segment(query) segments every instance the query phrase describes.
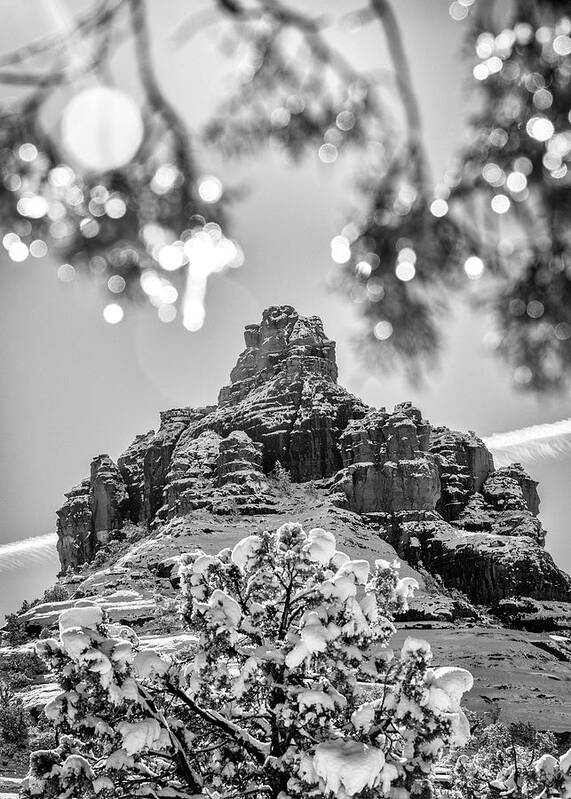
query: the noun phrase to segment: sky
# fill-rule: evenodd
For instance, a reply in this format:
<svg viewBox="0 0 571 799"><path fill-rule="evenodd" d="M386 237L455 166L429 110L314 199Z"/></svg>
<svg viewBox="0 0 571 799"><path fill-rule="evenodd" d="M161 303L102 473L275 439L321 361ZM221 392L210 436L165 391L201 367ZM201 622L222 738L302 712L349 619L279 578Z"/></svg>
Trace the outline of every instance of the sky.
<svg viewBox="0 0 571 799"><path fill-rule="evenodd" d="M328 335L336 341L341 384L374 406L390 406L411 399L432 423L486 435L571 417L569 397L540 398L514 390L506 367L492 358L481 343L490 321L465 302L455 301L451 317L442 323L446 339L439 369L433 369L422 386L411 386L401 374L367 370L359 360L352 343L356 319L348 302L327 288L332 269L329 242L342 226L351 200L352 165L338 162L330 166L310 157L298 167L284 164L269 150L241 163L225 163L210 149L198 153L205 174L217 174L226 185L245 188L244 196L232 209L232 232L247 256L243 268L209 279L206 324L197 334L158 321L152 309L132 310L119 325L106 325L102 319L103 296L87 279L68 285L58 284L56 257L13 263L0 254L0 432L0 544L55 532L55 511L63 502L63 493L87 474L92 457L105 451L115 459L137 434L157 427L160 409L213 403L243 346L242 327L260 319L263 308L273 304L293 304L300 313L321 315ZM421 108L426 147L435 181L462 140L470 104L461 54L463 25L450 19L447 0L399 0L393 4L400 21ZM195 130L214 108L233 71L215 47L212 32L200 33L184 48L173 48L171 35L189 8L185 0L149 0L156 69L164 91ZM534 478L540 480L541 517L548 532L547 546L561 566L571 570L571 538L569 534L571 457L565 454L525 463ZM0 53L60 26L85 3L50 0L0 0ZM23 599L39 595L53 580L58 567L53 553L43 561L0 571L0 613L18 606ZM347 53L360 66L383 69L389 65L381 31L373 27L363 34L338 34ZM114 64L118 84L138 97L130 53L121 49ZM340 12L356 6L348 0L312 0L312 8ZM62 97L51 106L47 123L57 136Z"/></svg>

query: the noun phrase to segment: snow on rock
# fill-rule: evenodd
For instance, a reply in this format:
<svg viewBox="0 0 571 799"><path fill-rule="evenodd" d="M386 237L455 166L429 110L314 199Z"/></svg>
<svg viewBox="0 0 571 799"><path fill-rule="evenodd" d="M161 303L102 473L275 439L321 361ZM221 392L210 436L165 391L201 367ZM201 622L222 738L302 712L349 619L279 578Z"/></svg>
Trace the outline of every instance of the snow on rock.
<svg viewBox="0 0 571 799"><path fill-rule="evenodd" d="M214 589L208 602L208 606L210 610L210 616L213 621L223 627L229 629L236 629L242 617L242 613L238 602L223 591L219 589Z"/></svg>
<svg viewBox="0 0 571 799"><path fill-rule="evenodd" d="M134 662L134 667L137 674L140 678L147 678L155 676L162 676L169 670L169 664L164 660L160 656L155 650L142 650L135 655Z"/></svg>
<svg viewBox="0 0 571 799"><path fill-rule="evenodd" d="M321 785L327 793L331 793L338 799L344 799L351 797L367 788L377 787L381 779L381 773L385 764L384 753L380 749L349 739L322 743L317 746L313 759L313 767Z"/></svg>
<svg viewBox="0 0 571 799"><path fill-rule="evenodd" d="M43 708L57 696L61 693L60 683L50 682L26 688L24 691L17 692L17 695L22 702L25 708L29 710L34 709Z"/></svg>
<svg viewBox="0 0 571 799"><path fill-rule="evenodd" d="M181 650L186 651L191 647L196 647L198 640L197 634L187 633L179 633L172 635L147 635L141 636L140 641L141 645L152 648L156 651L162 654L173 653Z"/></svg>
<svg viewBox="0 0 571 799"><path fill-rule="evenodd" d="M61 632L70 629L80 627L91 629L97 629L95 628L103 622L103 610L97 605L81 605L77 604L76 606L63 611L59 617L59 627Z"/></svg>
<svg viewBox="0 0 571 799"><path fill-rule="evenodd" d="M237 543L232 550L231 559L233 563L242 568L246 568L250 559L255 556L260 546L260 539L258 535L253 535L244 538Z"/></svg>
<svg viewBox="0 0 571 799"><path fill-rule="evenodd" d="M336 540L333 533L326 531L321 528L315 528L309 531L304 549L310 560L325 565L329 563L336 553Z"/></svg>
<svg viewBox="0 0 571 799"><path fill-rule="evenodd" d="M169 737L167 732L162 728L156 719L149 718L136 723L122 722L118 725L118 730L122 738L122 747L129 755L133 755L147 748L159 749L166 748L169 744Z"/></svg>

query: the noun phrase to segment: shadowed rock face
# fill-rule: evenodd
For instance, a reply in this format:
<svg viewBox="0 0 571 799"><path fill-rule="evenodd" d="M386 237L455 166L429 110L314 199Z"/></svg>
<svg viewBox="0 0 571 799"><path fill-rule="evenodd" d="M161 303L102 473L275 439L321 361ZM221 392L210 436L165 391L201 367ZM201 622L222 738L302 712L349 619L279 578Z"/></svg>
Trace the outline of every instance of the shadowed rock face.
<svg viewBox="0 0 571 799"><path fill-rule="evenodd" d="M145 455L150 446L155 434L154 430L144 434L138 435L130 446L118 459L118 467L128 492L130 517L132 522L136 524L144 521L145 516L144 509L145 484L144 475L144 467Z"/></svg>
<svg viewBox="0 0 571 799"><path fill-rule="evenodd" d="M108 455L100 455L93 459L90 469L90 478L85 480L66 494L66 502L57 512L58 553L63 572L67 569L92 560L100 546L106 543L110 532L121 529L129 517L129 500L127 490L120 473L117 467Z"/></svg>
<svg viewBox="0 0 571 799"><path fill-rule="evenodd" d="M479 492L485 480L494 471L493 458L481 440L472 432L466 434L440 427L432 431L430 437L430 450L435 456L441 483L441 494L437 507L440 514L449 521L457 518L474 492Z"/></svg>
<svg viewBox="0 0 571 799"><path fill-rule="evenodd" d="M96 540L100 543L105 543L111 531L121 529L129 514L127 490L117 466L108 455L100 455L93 460L91 464L89 501L91 509L93 530Z"/></svg>
<svg viewBox="0 0 571 799"><path fill-rule="evenodd" d="M439 576L446 586L459 589L477 604L493 605L508 597L528 597L540 600L571 600L571 578L557 567L552 558L536 541L525 535L506 536L488 533L470 533L449 524L436 512L427 512L404 512L391 515L374 514L369 517L381 536L395 547L398 553L413 567L423 566L431 573Z"/></svg>
<svg viewBox="0 0 571 799"><path fill-rule="evenodd" d="M144 453L143 468L143 497L144 519L149 522L154 518L157 512L163 506L163 494L172 454L178 438L191 421L191 413L189 408L165 411L160 414L161 423L159 429L150 442Z"/></svg>
<svg viewBox="0 0 571 799"><path fill-rule="evenodd" d="M62 506L57 512L57 533L58 537L57 548L62 570L66 570L68 566L76 566L91 561L95 553L95 544L93 538L92 514L89 500L90 488L90 481L86 479L65 494L66 500Z"/></svg>
<svg viewBox="0 0 571 799"><path fill-rule="evenodd" d="M545 534L537 517L539 502L536 485L518 463L495 471L491 455L477 435L432 427L410 403L398 404L393 411L372 409L338 385L334 343L327 338L318 317L302 317L290 306L275 306L264 311L261 322L245 328L245 347L230 375L230 384L221 389L216 407L176 409L162 413L159 430L138 437L115 464L105 455L93 461L90 478L70 491L58 515L58 549L63 569L91 561L112 531L133 522L159 532L182 517L193 518L193 514L262 518L278 513L280 491L287 493L287 483L278 486L269 476L278 461L295 484L313 480L330 489L326 504L359 521L372 537L385 540L405 560L437 578L448 589L461 591L474 602L492 606L513 597L528 597L532 601L567 602L571 597L571 579L557 568L550 556L542 549ZM367 545L363 534L359 533L359 547Z"/></svg>

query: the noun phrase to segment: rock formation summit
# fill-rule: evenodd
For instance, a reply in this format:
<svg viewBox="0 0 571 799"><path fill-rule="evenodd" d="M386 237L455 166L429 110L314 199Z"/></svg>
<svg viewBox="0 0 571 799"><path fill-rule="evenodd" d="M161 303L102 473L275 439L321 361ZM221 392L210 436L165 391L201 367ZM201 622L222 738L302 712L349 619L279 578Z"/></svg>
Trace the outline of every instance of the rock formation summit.
<svg viewBox="0 0 571 799"><path fill-rule="evenodd" d="M177 628L178 621L172 607L177 583L176 568L181 553L198 547L214 552L248 534L293 520L334 531L341 548L360 557L402 560L402 573L414 575L422 586L401 626L422 628L436 652L453 658L475 672L481 667L480 693L471 700L473 706L492 700L506 688L511 719L543 714L563 729L571 729L568 680L556 675L571 658L565 635L571 624L571 578L558 568L544 547L545 533L538 518L537 483L517 464L495 470L492 456L478 436L433 426L408 402L389 410L369 407L338 384L334 342L326 337L320 318L300 316L291 306L273 306L263 312L261 323L245 327L245 346L215 406L163 411L158 431L139 435L115 463L105 454L93 459L88 477L68 492L57 519L58 548L63 578L74 598L94 596L103 601L112 618L140 625L143 632ZM63 603L36 606L23 617L34 635L53 624ZM555 703L535 702L536 678L547 661L555 682L549 685Z"/></svg>

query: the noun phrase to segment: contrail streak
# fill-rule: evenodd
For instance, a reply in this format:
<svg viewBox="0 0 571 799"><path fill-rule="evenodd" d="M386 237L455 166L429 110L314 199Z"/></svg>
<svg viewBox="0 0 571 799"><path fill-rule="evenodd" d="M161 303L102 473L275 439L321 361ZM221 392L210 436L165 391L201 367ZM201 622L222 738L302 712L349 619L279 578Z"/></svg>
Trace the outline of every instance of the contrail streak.
<svg viewBox="0 0 571 799"><path fill-rule="evenodd" d="M58 559L56 547L57 537L55 533L29 538L23 540L0 545L0 573L30 566L38 563L51 562L56 563Z"/></svg>
<svg viewBox="0 0 571 799"><path fill-rule="evenodd" d="M504 465L518 459L529 461L545 458L552 458L571 454L571 417L557 422L532 426L517 430L492 435L483 439L485 444L492 453L498 465Z"/></svg>

